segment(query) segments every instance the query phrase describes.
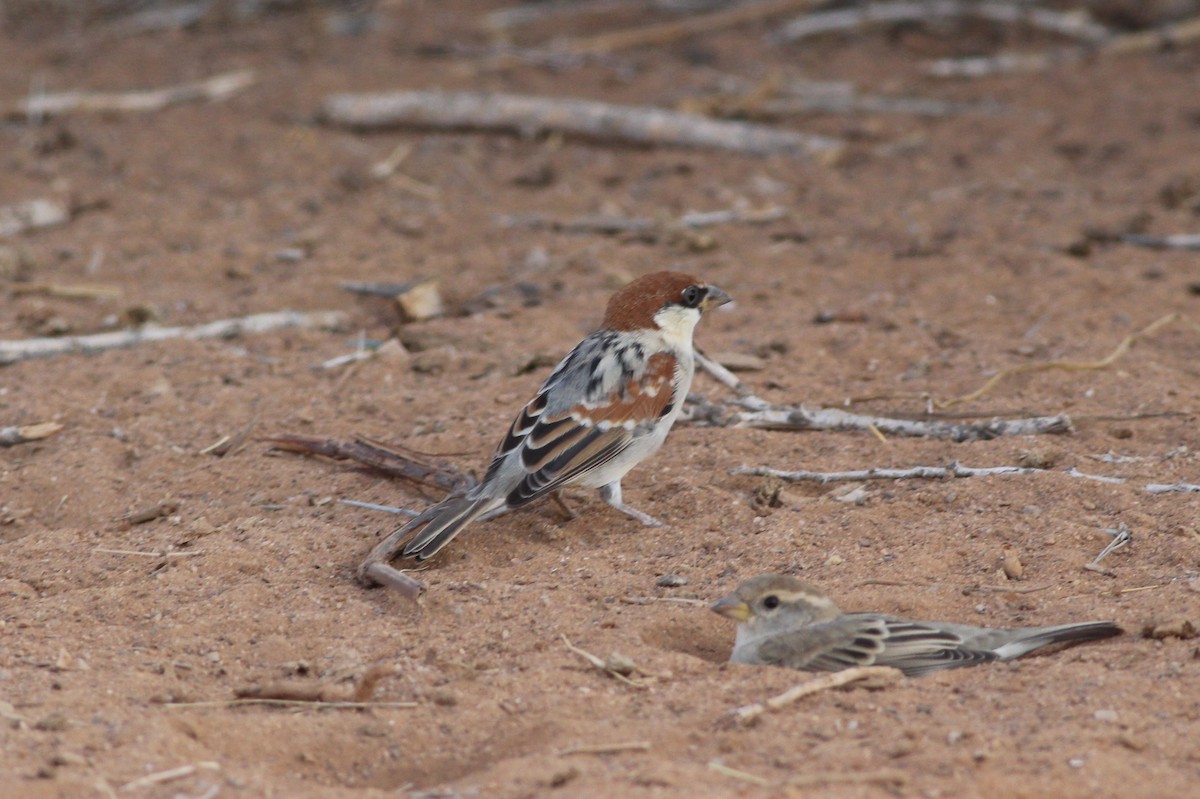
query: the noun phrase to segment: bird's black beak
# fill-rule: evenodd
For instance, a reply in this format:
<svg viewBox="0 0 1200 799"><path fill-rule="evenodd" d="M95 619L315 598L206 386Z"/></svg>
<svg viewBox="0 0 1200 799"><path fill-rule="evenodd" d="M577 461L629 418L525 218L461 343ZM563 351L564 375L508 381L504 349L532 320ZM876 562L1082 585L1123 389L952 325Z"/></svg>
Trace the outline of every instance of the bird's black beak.
<svg viewBox="0 0 1200 799"><path fill-rule="evenodd" d="M727 303L732 302L732 298L728 293L716 286L709 285L700 307L703 312Z"/></svg>

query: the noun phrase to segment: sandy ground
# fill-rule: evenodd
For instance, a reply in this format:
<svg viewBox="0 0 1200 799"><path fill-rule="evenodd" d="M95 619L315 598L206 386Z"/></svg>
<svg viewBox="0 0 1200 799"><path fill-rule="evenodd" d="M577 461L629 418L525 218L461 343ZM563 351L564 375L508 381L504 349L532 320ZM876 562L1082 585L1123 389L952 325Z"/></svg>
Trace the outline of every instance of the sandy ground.
<svg viewBox="0 0 1200 799"><path fill-rule="evenodd" d="M883 415L920 416L927 397L964 395L1002 368L1054 359L1095 360L1167 312L1200 319L1200 256L1109 242L1096 232L1190 233L1200 226L1200 48L1098 58L1036 74L950 83L923 76L929 57L1046 49L1062 41L1026 28L955 23L834 35L792 46L769 43L763 22L557 71L526 63L488 64L471 54L489 42L483 3L383 3L374 29L338 36L320 11L124 37L98 23L5 33L0 100L11 105L31 90L155 88L249 67L258 80L235 98L148 113L80 114L0 127L0 206L45 196L77 208L69 223L8 238L29 260L0 276L0 339L111 330L147 314L173 326L283 309L345 311L344 331L290 331L30 361L0 369L0 426L59 421L60 434L0 451L0 795L8 797L711 796L1186 796L1200 784L1200 666L1196 640L1142 638L1156 620L1200 619L1200 494L1148 494L1146 483L1199 482L1200 332L1183 322L1168 325L1104 369L1017 375L953 412L981 418L1070 413L1073 434L960 443L849 432L792 433L681 424L658 456L626 478L625 499L671 525L647 530L582 494L570 523L548 504L479 526L432 562L422 605L356 584L353 569L394 522L338 498L422 507L433 497L340 463L273 453L256 437L223 459L200 451L255 420L254 434L366 435L432 453L478 473L514 412L598 317L615 286L655 268L683 268L729 290L737 305L704 321L697 340L709 352L759 356L763 369L742 375L772 402L832 405ZM733 76L749 87L768 77L853 81L864 93L997 104L999 114L806 114L778 124L848 140L835 163L482 134L356 133L311 122L329 92L405 88L487 89L660 105L711 95ZM999 626L1115 618L1124 637L1024 661L817 695L744 727L728 713L807 679L797 672L727 665L733 629L703 605L761 571L790 571L825 587L844 607ZM676 216L687 211L777 206L788 216L771 224L714 226L707 242L505 228L498 214ZM729 473L741 464L833 471L952 463L980 466L1044 463L1043 474L936 481L869 481L850 503L844 486L788 485L774 508L755 501L765 481ZM222 705L240 688L283 680L346 691L372 665L389 669L373 696L382 706L361 710ZM340 291L342 281L399 281L433 275L459 314L402 326L391 304ZM652 15L616 12L556 18L516 32L523 44L653 21ZM410 353L328 370L320 363L353 350L359 331L377 341L398 333ZM610 677L567 649L562 637L601 657L620 651L651 675L636 687ZM84 300L20 291L30 283L110 286L119 296ZM1083 569L1123 523L1135 540L1103 562L1108 574ZM168 499L179 504L162 518L130 526L124 516ZM412 149L391 179L369 173L401 144ZM997 566L1007 550L1024 564L1023 580L1009 581ZM729 392L703 375L693 389L716 401ZM186 765L194 770L161 782L127 783ZM569 748L625 744L626 752L569 754Z"/></svg>

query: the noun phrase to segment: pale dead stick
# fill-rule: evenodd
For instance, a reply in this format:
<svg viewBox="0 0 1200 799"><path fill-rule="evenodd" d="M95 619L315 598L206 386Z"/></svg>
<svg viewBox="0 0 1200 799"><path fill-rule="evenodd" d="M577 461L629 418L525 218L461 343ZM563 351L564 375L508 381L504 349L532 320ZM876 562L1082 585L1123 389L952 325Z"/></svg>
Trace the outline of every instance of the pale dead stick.
<svg viewBox="0 0 1200 799"><path fill-rule="evenodd" d="M1148 30L1115 36L1092 47L1075 47L1035 53L1002 53L994 56L942 59L933 61L926 65L925 72L936 77L975 78L1004 73L1037 71L1061 64L1077 62L1093 55L1116 55L1149 51L1166 46L1178 47L1200 38L1200 16Z"/></svg>
<svg viewBox="0 0 1200 799"><path fill-rule="evenodd" d="M569 40L564 43L563 49L576 53L606 53L649 44L662 44L688 37L717 31L804 8L812 7L817 0L761 0L706 14L695 14L679 20Z"/></svg>
<svg viewBox="0 0 1200 799"><path fill-rule="evenodd" d="M551 133L574 135L609 143L710 148L756 155L785 154L830 159L843 149L844 143L830 137L752 123L718 120L702 115L649 106L634 106L570 98L556 98L495 92L424 90L329 95L323 102L318 117L325 123L363 131L407 127L437 130L468 130L511 133L527 136Z"/></svg>
<svg viewBox="0 0 1200 799"><path fill-rule="evenodd" d="M219 101L233 95L255 82L255 75L251 69L220 74L203 80L155 90L112 92L71 91L51 94L36 94L18 103L6 112L8 117L23 116L29 119L80 110L109 112L130 111L156 111L173 104L201 100Z"/></svg>
<svg viewBox="0 0 1200 799"><path fill-rule="evenodd" d="M163 552L141 551L124 550L101 548L97 548L92 551L98 553L129 556L136 556L156 558L172 558L196 556L204 554L204 551L174 552Z"/></svg>
<svg viewBox="0 0 1200 799"><path fill-rule="evenodd" d="M649 751L650 747L649 742L643 741L620 743L583 745L568 747L556 753L559 757L579 754L605 754L635 751Z"/></svg>
<svg viewBox="0 0 1200 799"><path fill-rule="evenodd" d="M582 657L595 667L624 683L636 688L643 689L648 687L646 683L632 679L610 667L609 663L595 655L572 644L564 633L561 638L566 647L572 652Z"/></svg>
<svg viewBox="0 0 1200 799"><path fill-rule="evenodd" d="M784 784L797 787L808 787L825 784L881 783L900 786L905 785L909 782L909 777L905 772L895 769L881 769L874 771L841 773L831 772L798 775L787 779Z"/></svg>
<svg viewBox="0 0 1200 799"><path fill-rule="evenodd" d="M0 340L0 366L15 363L23 360L72 353L86 354L133 346L140 344L180 338L195 340L213 338L228 338L240 335L288 329L339 329L345 326L348 316L342 311L319 311L311 312L281 311L215 321L190 327L165 327L147 326L136 329L77 336L36 338L19 340Z"/></svg>
<svg viewBox="0 0 1200 799"><path fill-rule="evenodd" d="M188 776L195 773L200 769L219 770L219 764L211 761L202 761L200 762L150 774L131 781L119 787L117 791L127 791L159 784Z"/></svg>
<svg viewBox="0 0 1200 799"><path fill-rule="evenodd" d="M235 698L237 699L191 702L165 703L163 707L178 708L226 707L247 705L287 706L291 707L323 709L403 708L408 709L420 707L418 702L366 702L336 701L332 702L265 698Z"/></svg>
<svg viewBox="0 0 1200 799"><path fill-rule="evenodd" d="M717 760L712 760L707 763L707 767L711 770L734 779L764 787L770 786L772 784L769 780L754 774L727 766Z"/></svg>
<svg viewBox="0 0 1200 799"><path fill-rule="evenodd" d="M748 705L736 709L732 712L740 721L746 722L756 718L769 710L778 710L805 697L819 692L836 688L865 679L895 680L903 676L902 672L898 669L886 666L866 666L852 668L815 678L794 687L783 693L759 703Z"/></svg>
<svg viewBox="0 0 1200 799"><path fill-rule="evenodd" d="M916 2L867 3L859 7L822 12L795 19L781 26L774 36L777 41L794 42L813 36L847 30L874 23L928 22L933 19L975 17L997 23L1022 23L1051 32L1093 43L1105 41L1111 37L1111 31L1084 15L1034 8L1011 2L965 2L961 0L920 0Z"/></svg>

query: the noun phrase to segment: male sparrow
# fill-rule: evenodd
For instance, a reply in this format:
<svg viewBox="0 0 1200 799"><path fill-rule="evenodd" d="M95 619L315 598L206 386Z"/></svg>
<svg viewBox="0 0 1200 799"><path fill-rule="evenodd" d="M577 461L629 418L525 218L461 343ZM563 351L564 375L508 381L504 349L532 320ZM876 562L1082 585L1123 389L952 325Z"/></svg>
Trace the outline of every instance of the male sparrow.
<svg viewBox="0 0 1200 799"><path fill-rule="evenodd" d="M734 593L713 603L711 610L738 621L732 662L760 665L775 665L810 671L837 671L851 667L875 665L895 667L911 677L935 671L1015 658L1046 645L1087 641L1115 636L1123 631L1113 622L1101 621L1043 627L987 628L952 623L911 621L878 613L843 613L819 588L791 576L768 574L745 581Z"/></svg>
<svg viewBox="0 0 1200 799"><path fill-rule="evenodd" d="M423 560L432 557L472 521L518 508L572 484L599 489L599 496L609 505L649 526L661 526L656 519L622 502L621 478L661 446L686 399L694 372L693 332L704 311L730 301L728 293L685 274L663 271L635 279L611 297L600 329L587 336L558 364L531 401L521 410L497 448L483 481L462 495L451 495L397 531L396 537L413 534L401 554Z"/></svg>

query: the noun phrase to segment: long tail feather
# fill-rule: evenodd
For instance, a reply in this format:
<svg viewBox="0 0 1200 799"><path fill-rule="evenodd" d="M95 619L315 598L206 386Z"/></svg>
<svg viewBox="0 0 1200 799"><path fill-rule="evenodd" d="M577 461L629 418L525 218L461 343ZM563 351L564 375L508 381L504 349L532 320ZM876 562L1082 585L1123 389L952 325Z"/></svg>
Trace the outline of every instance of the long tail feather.
<svg viewBox="0 0 1200 799"><path fill-rule="evenodd" d="M1003 661L1021 656L1039 648L1053 644L1068 644L1101 639L1120 635L1123 631L1115 622L1101 621L1095 622L1061 625L1031 629L1025 634L998 647L993 650Z"/></svg>
<svg viewBox="0 0 1200 799"><path fill-rule="evenodd" d="M405 526L407 530L419 532L405 545L402 555L423 561L433 556L445 546L467 525L493 508L497 502L492 498L472 499L461 497L451 497L426 511Z"/></svg>

